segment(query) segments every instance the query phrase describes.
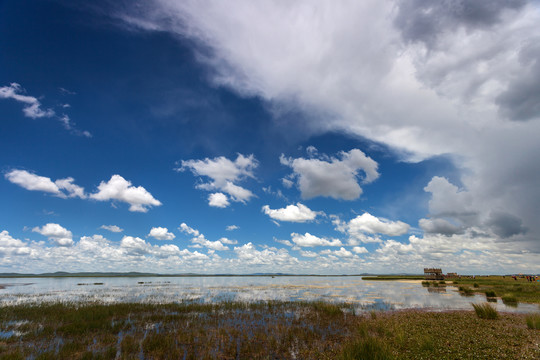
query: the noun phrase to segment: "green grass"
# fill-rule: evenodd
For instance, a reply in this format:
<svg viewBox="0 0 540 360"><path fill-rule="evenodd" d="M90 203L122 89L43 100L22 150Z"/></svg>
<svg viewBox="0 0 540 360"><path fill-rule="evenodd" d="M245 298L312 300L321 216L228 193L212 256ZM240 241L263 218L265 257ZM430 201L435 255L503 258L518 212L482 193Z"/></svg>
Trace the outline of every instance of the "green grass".
<svg viewBox="0 0 540 360"><path fill-rule="evenodd" d="M502 296L501 299L505 305L510 306L517 306L518 304L518 300L516 296L510 295L507 294L507 295Z"/></svg>
<svg viewBox="0 0 540 360"><path fill-rule="evenodd" d="M459 286L458 290L464 295L466 296L470 296L474 295L474 290L469 287L465 286Z"/></svg>
<svg viewBox="0 0 540 360"><path fill-rule="evenodd" d="M484 319L497 319L499 316L497 310L488 303L484 303L482 304L472 304L473 307L478 317Z"/></svg>
<svg viewBox="0 0 540 360"><path fill-rule="evenodd" d="M360 312L355 316L350 304L318 302L227 302L208 304L188 302L184 303L153 305L147 304L74 304L24 305L0 307L0 331L17 330L22 334L8 339L0 339L0 359L167 359L172 358L201 359L398 359L452 359L473 358L490 358L533 359L539 356L540 333L537 329L538 316L500 313L497 321L486 322L472 311L430 312L412 310L385 312Z"/></svg>
<svg viewBox="0 0 540 360"><path fill-rule="evenodd" d="M395 358L389 350L387 345L381 339L371 336L369 336L364 339L358 340L346 346L343 350L340 357L344 360L368 359L373 360L391 360Z"/></svg>
<svg viewBox="0 0 540 360"><path fill-rule="evenodd" d="M533 314L527 315L526 320L527 325L529 329L531 329L540 330L540 314L536 313L538 314Z"/></svg>
<svg viewBox="0 0 540 360"><path fill-rule="evenodd" d="M489 291L485 291L485 293L486 297L491 298L492 298L496 297L496 293L492 290L487 290Z"/></svg>
<svg viewBox="0 0 540 360"><path fill-rule="evenodd" d="M463 277L458 280L453 281L452 285L459 286L472 286L476 283L478 286L475 291L483 293L487 291L492 291L498 294L504 294L508 297L513 297L516 299L515 303L519 302L540 304L540 282L530 282L523 278L518 278L515 281L512 277L494 276L476 276L475 279Z"/></svg>

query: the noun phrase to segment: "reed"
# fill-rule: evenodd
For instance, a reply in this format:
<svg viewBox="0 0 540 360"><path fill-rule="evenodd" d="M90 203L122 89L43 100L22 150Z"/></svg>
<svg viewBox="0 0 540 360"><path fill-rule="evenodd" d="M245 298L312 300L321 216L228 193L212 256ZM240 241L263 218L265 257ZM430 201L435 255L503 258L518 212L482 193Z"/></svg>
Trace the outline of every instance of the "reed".
<svg viewBox="0 0 540 360"><path fill-rule="evenodd" d="M527 315L526 320L527 325L529 329L531 329L540 330L540 314L536 313L538 314L533 314Z"/></svg>
<svg viewBox="0 0 540 360"><path fill-rule="evenodd" d="M497 310L488 303L484 303L482 304L472 304L473 307L478 317L484 319L497 319L499 316Z"/></svg>

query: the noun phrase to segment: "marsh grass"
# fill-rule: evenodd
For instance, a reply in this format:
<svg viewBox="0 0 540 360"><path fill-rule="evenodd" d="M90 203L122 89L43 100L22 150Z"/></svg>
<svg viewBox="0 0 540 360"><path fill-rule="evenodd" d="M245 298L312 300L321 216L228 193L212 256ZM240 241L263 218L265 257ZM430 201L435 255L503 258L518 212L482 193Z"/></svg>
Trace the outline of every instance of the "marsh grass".
<svg viewBox="0 0 540 360"><path fill-rule="evenodd" d="M540 314L536 313L538 314L533 314L527 315L526 320L527 325L529 329L531 329L540 330Z"/></svg>
<svg viewBox="0 0 540 360"><path fill-rule="evenodd" d="M252 303L236 302L211 303L187 302L155 305L127 303L107 305L99 304L72 304L24 305L0 307L0 332L15 322L26 331L8 339L0 339L0 359L194 359L350 359L357 358L380 359L453 359L470 358L472 353L478 358L533 358L538 354L528 345L540 342L540 332L529 327L525 315L503 314L488 326L472 312L426 312L420 311L360 312L358 316L352 314L352 304L316 302L285 302L273 301Z"/></svg>
<svg viewBox="0 0 540 360"><path fill-rule="evenodd" d="M465 286L459 286L458 290L459 290L462 295L466 296L470 296L474 295L474 290L469 287Z"/></svg>
<svg viewBox="0 0 540 360"><path fill-rule="evenodd" d="M509 306L517 307L518 303L517 297L508 294L501 297L502 302L506 305Z"/></svg>
<svg viewBox="0 0 540 360"><path fill-rule="evenodd" d="M485 291L485 294L487 298L495 298L496 296L496 295L495 291L491 290L487 290L489 291Z"/></svg>
<svg viewBox="0 0 540 360"><path fill-rule="evenodd" d="M472 304L473 307L478 317L484 319L497 319L499 316L497 310L488 303L484 303L482 304Z"/></svg>
<svg viewBox="0 0 540 360"><path fill-rule="evenodd" d="M341 355L341 359L346 360L366 359L375 360L391 360L395 358L389 350L387 345L381 339L371 336L369 336L363 339L358 340L345 346Z"/></svg>
<svg viewBox="0 0 540 360"><path fill-rule="evenodd" d="M518 277L516 281L512 277L494 276L477 276L475 279L463 277L457 281L453 281L453 285L459 284L459 286L478 284L480 292L493 291L498 294L505 294L506 296L515 297L517 302L534 303L540 304L540 282L530 282L523 278Z"/></svg>

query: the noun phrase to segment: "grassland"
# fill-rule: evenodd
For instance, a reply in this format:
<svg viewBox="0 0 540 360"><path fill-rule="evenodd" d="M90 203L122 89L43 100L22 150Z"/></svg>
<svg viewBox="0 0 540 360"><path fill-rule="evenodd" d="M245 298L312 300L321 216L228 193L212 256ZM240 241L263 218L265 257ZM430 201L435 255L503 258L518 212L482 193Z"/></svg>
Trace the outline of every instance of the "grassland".
<svg viewBox="0 0 540 360"><path fill-rule="evenodd" d="M453 286L458 287L459 291L464 295L484 294L489 298L494 298L499 297L508 305L515 305L519 302L540 304L540 282L530 282L523 278L518 278L515 280L510 276L478 276L474 277L449 278L443 281L423 281L421 285L428 286ZM362 277L363 280L378 280L382 281L386 280L390 281L401 280L423 280L425 277L417 276L397 276L394 275L390 276Z"/></svg>
<svg viewBox="0 0 540 360"><path fill-rule="evenodd" d="M498 314L496 319L481 319L472 311L446 312L411 311L356 313L351 305L316 302L288 302L232 303L225 302L213 304L187 303L154 305L129 303L108 305L98 304L53 304L8 306L0 308L0 359L205 359L410 359L452 359L479 358L502 359L540 359L540 331L527 324L538 320L530 315Z"/></svg>
<svg viewBox="0 0 540 360"><path fill-rule="evenodd" d="M479 293L493 295L501 298L505 302L510 304L520 302L533 303L540 304L540 282L530 282L523 278L518 278L515 280L509 276L477 276L473 278L448 279L446 282L448 285L452 285L470 289L474 293Z"/></svg>

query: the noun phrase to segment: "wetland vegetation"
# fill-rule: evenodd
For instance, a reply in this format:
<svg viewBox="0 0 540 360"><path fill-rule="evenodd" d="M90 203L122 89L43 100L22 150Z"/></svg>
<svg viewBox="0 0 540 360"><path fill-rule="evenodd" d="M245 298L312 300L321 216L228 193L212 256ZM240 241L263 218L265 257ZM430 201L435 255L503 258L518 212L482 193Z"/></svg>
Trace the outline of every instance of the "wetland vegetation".
<svg viewBox="0 0 540 360"><path fill-rule="evenodd" d="M505 304L516 305L519 303L525 303L540 304L540 282L536 281L528 281L523 277L518 277L515 279L511 276L465 276L457 278L452 278L440 281L422 281L422 285L426 287L451 286L456 286L461 294L467 296L478 294L484 294L489 298L500 297ZM390 276L363 277L364 280L387 280L391 281L400 280L425 279L422 277L409 275L401 276Z"/></svg>
<svg viewBox="0 0 540 360"><path fill-rule="evenodd" d="M496 319L483 319L471 311L430 312L414 310L379 312L357 312L351 304L344 303L267 301L263 302L246 302L146 304L136 303L100 304L32 304L0 307L0 359L215 359L352 359L361 358L384 359L412 359L427 358L450 359L475 357L497 359L538 359L540 355L540 333L537 329L538 315L498 313Z"/></svg>

